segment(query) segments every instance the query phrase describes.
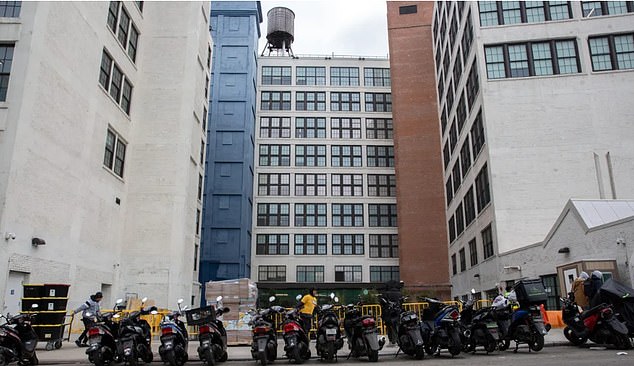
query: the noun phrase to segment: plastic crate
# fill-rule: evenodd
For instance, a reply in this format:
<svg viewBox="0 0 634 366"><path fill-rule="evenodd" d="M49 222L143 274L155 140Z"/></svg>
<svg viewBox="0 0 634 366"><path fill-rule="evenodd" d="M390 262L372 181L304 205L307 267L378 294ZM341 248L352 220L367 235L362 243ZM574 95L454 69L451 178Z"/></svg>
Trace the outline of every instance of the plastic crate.
<svg viewBox="0 0 634 366"><path fill-rule="evenodd" d="M24 285L23 286L23 297L28 298L38 298L43 296L44 292L44 285L38 284L26 284Z"/></svg>
<svg viewBox="0 0 634 366"><path fill-rule="evenodd" d="M188 325L200 325L205 324L216 321L215 312L215 308L212 306L202 307L202 308L187 310L185 313Z"/></svg>
<svg viewBox="0 0 634 366"><path fill-rule="evenodd" d="M66 284L44 284L44 288L42 297L64 297L62 298L68 297L68 294L70 285Z"/></svg>
<svg viewBox="0 0 634 366"><path fill-rule="evenodd" d="M65 311L66 309L68 298L41 298L39 305L39 311Z"/></svg>
<svg viewBox="0 0 634 366"><path fill-rule="evenodd" d="M58 340L62 339L64 326L63 323L59 325L33 325L33 328L38 337L38 340L43 341L51 341Z"/></svg>
<svg viewBox="0 0 634 366"><path fill-rule="evenodd" d="M532 279L530 280L522 280L516 283L514 287L517 299L521 306L527 306L534 305L543 304L547 302L547 296L546 291L541 279Z"/></svg>
<svg viewBox="0 0 634 366"><path fill-rule="evenodd" d="M64 311L55 311L53 312L30 312L34 314L33 321L33 325L57 325L64 324L66 312Z"/></svg>

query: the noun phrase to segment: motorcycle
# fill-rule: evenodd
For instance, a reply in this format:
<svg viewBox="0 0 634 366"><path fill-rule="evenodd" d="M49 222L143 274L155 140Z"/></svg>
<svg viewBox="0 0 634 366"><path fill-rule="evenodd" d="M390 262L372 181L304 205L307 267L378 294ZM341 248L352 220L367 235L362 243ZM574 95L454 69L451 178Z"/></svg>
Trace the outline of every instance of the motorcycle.
<svg viewBox="0 0 634 366"><path fill-rule="evenodd" d="M429 308L423 311L423 321L421 325L425 350L429 355L438 354L441 349L447 349L453 357L461 352L462 346L460 331L460 315L458 307L454 305L447 305L437 300L426 297L422 300L429 303Z"/></svg>
<svg viewBox="0 0 634 366"><path fill-rule="evenodd" d="M461 321L464 327L464 336L463 351L475 353L477 346L483 346L487 354L495 351L500 340L497 321L494 317L494 308L491 307L474 310L474 303L471 299L463 305L463 309L460 315Z"/></svg>
<svg viewBox="0 0 634 366"><path fill-rule="evenodd" d="M197 318L196 320L202 322L199 327L198 336L200 344L197 350L199 358L206 366L213 366L217 362L224 362L228 360L227 347L227 335L223 322L217 318L230 311L230 308L222 306L222 296L217 296L217 308L209 307L191 310L187 313ZM190 321L190 317L188 314L188 324L193 325Z"/></svg>
<svg viewBox="0 0 634 366"><path fill-rule="evenodd" d="M140 357L144 363L150 363L153 359L153 355L151 347L151 331L148 322L140 318L142 315L157 314L156 307L152 307L149 309L143 309L143 307L148 298L142 298L141 310L131 312L128 316L120 320L118 335L119 339L118 347L117 347L120 360L130 365L135 365ZM120 318L120 314L116 314L112 317L116 319Z"/></svg>
<svg viewBox="0 0 634 366"><path fill-rule="evenodd" d="M382 317L385 322L391 325L387 328L393 331L392 335L399 346L399 353L402 349L404 353L417 359L423 359L425 354L423 336L420 322L418 316L415 312L402 309L402 302L407 298L401 297L398 302L388 300L385 296L380 296L379 299L382 310Z"/></svg>
<svg viewBox="0 0 634 366"><path fill-rule="evenodd" d="M322 360L331 361L337 358L337 351L343 347L343 340L339 325L339 319L333 304L324 304L318 311L318 322L316 339L316 347L317 353L321 358ZM331 292L330 297L333 302L336 303L340 300Z"/></svg>
<svg viewBox="0 0 634 366"><path fill-rule="evenodd" d="M350 353L347 358L354 357L367 356L370 362L377 362L379 352L385 343L385 338L379 339L375 318L371 315L363 315L359 308L359 304L349 304L345 306L344 328Z"/></svg>
<svg viewBox="0 0 634 366"><path fill-rule="evenodd" d="M37 365L39 362L36 353L36 348L38 339L37 335L31 326L32 317L36 314L21 314L10 316L8 313L6 317L0 313L0 317L5 319L5 324L0 326L0 366L5 366L14 361L18 361L20 365ZM34 310L38 308L38 304L34 304L30 307Z"/></svg>
<svg viewBox="0 0 634 366"><path fill-rule="evenodd" d="M574 345L578 346L584 344L589 339L598 344L613 344L619 349L628 349L632 348L632 344L628 336L628 330L626 325L618 319L613 310L612 306L604 303L596 306L586 311L580 312L578 307L574 302L571 295L567 298L560 298L563 304L562 313L562 319L566 325L564 329L564 336Z"/></svg>
<svg viewBox="0 0 634 366"><path fill-rule="evenodd" d="M535 305L531 305L524 309L520 308L511 314L511 320L508 329L501 329L500 333L505 335L505 342L515 341L516 345L514 352L516 353L520 343L526 343L529 347L529 352L532 351L538 352L544 347L544 337L548 332L544 324L541 314L541 310L539 306Z"/></svg>
<svg viewBox="0 0 634 366"><path fill-rule="evenodd" d="M251 313L252 319L249 324L253 329L253 337L251 349L251 354L254 359L260 362L261 366L265 366L269 362L275 361L277 357L277 339L273 316L284 311L281 306L273 305L268 308L262 309ZM271 296L268 303L275 302L275 297Z"/></svg>
<svg viewBox="0 0 634 366"><path fill-rule="evenodd" d="M160 339L159 353L161 360L165 363L169 363L170 366L181 366L188 361L188 333L185 324L179 318L182 312L186 310L187 306L181 309L181 303L185 300L179 299L177 303L179 310L165 316L160 323L161 334Z"/></svg>
<svg viewBox="0 0 634 366"><path fill-rule="evenodd" d="M112 362L120 362L120 356L117 352L118 338L118 323L114 322L113 318L116 313L109 313L101 315L97 314L86 313L86 317L94 317L94 323L89 329L87 333L89 346L86 351L89 361L97 366L101 366L106 365ZM117 299L115 307L124 301L121 299Z"/></svg>
<svg viewBox="0 0 634 366"><path fill-rule="evenodd" d="M296 308L286 312L284 322L282 326L285 345L284 349L286 353L286 357L296 363L300 364L311 358L311 353L309 347L309 341L308 336L303 327L298 310Z"/></svg>

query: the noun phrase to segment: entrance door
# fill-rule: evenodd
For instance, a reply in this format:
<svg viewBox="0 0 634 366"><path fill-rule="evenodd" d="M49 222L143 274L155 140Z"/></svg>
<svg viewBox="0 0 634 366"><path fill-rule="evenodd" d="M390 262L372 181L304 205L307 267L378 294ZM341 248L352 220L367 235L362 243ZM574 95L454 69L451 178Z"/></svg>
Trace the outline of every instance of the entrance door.
<svg viewBox="0 0 634 366"><path fill-rule="evenodd" d="M21 311L21 300L23 296L23 285L27 281L28 273L21 272L15 271L9 271L9 275L6 288L4 300L4 304L2 313L7 314L5 313L16 314Z"/></svg>
<svg viewBox="0 0 634 366"><path fill-rule="evenodd" d="M572 291L572 284L578 276L576 267L571 269L565 270L563 271L565 288L566 290L566 294Z"/></svg>

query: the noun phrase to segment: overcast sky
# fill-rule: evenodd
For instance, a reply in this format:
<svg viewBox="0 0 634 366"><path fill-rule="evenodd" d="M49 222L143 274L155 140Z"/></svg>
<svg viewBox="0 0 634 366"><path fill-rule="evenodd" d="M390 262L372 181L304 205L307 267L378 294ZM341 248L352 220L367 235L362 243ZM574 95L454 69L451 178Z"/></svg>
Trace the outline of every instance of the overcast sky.
<svg viewBox="0 0 634 366"><path fill-rule="evenodd" d="M345 55L379 56L386 57L388 53L386 7L386 0L295 0L293 1L261 1L263 15L262 32L258 53L260 55L266 43L267 13L271 8L279 6L290 8L295 14L295 40L292 46L294 54L311 54L324 55L328 54Z"/></svg>

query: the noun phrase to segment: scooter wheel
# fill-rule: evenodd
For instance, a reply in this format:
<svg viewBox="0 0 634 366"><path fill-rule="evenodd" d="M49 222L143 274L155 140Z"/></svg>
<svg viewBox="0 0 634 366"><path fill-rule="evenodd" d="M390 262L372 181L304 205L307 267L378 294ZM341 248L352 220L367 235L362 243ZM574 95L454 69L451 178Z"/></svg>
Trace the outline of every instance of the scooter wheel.
<svg viewBox="0 0 634 366"><path fill-rule="evenodd" d="M258 359L261 366L266 366L267 364L267 360L266 353L264 352L260 352L259 356L258 354Z"/></svg>
<svg viewBox="0 0 634 366"><path fill-rule="evenodd" d="M417 348L414 356L415 359L420 360L424 359L425 351L422 347L418 347L420 348Z"/></svg>
<svg viewBox="0 0 634 366"><path fill-rule="evenodd" d="M378 351L376 351L370 350L372 351L368 351L368 358L370 362L377 362L378 360L378 355L379 357Z"/></svg>
<svg viewBox="0 0 634 366"><path fill-rule="evenodd" d="M39 363L39 361L36 354L32 354L34 355L30 358L29 362L30 360L30 365L38 365Z"/></svg>
<svg viewBox="0 0 634 366"><path fill-rule="evenodd" d="M59 340L55 342L54 345L55 349L60 349L62 346L62 342L63 341Z"/></svg>
<svg viewBox="0 0 634 366"><path fill-rule="evenodd" d="M632 343L628 337L627 335L619 334L615 336L615 343L614 343L617 349L622 350L628 350L632 348Z"/></svg>
<svg viewBox="0 0 634 366"><path fill-rule="evenodd" d="M563 331L563 333L567 340L571 342L574 346L579 346L586 343L587 339L588 338L577 336L574 331L570 328L569 327L565 327Z"/></svg>
<svg viewBox="0 0 634 366"><path fill-rule="evenodd" d="M213 353L210 349L209 349L204 352L204 358L205 360L204 365L207 366L215 366L215 359Z"/></svg>
<svg viewBox="0 0 634 366"><path fill-rule="evenodd" d="M544 337L542 334L538 333L534 333L533 336L533 341L529 343L529 348L533 351L537 352L543 349L544 345Z"/></svg>
<svg viewBox="0 0 634 366"><path fill-rule="evenodd" d="M506 339L502 340L500 340L498 344L498 348L500 351L504 351L508 349L510 346L510 340Z"/></svg>
<svg viewBox="0 0 634 366"><path fill-rule="evenodd" d="M220 362L226 362L228 358L228 353L225 351L221 357L219 359Z"/></svg>

